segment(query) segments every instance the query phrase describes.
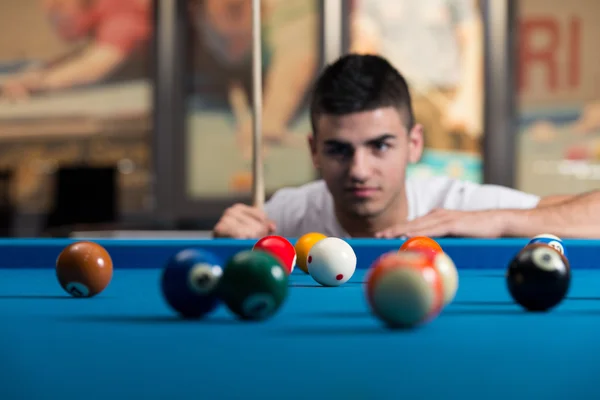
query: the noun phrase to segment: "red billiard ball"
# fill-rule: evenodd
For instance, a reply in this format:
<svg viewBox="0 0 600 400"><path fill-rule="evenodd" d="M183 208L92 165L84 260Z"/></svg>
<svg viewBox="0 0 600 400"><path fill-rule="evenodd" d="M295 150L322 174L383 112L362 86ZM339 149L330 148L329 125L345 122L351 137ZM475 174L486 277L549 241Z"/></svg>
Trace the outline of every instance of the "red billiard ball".
<svg viewBox="0 0 600 400"><path fill-rule="evenodd" d="M270 235L262 238L253 246L253 250L260 250L268 253L274 256L280 261L289 275L294 270L296 263L297 257L295 248L293 244L283 237L275 235Z"/></svg>
<svg viewBox="0 0 600 400"><path fill-rule="evenodd" d="M113 272L113 263L111 257L104 247L98 244L87 241L82 241L68 245L59 255L56 262L56 272L59 283L63 289L74 297L92 297L102 292L109 284L112 278Z"/></svg>

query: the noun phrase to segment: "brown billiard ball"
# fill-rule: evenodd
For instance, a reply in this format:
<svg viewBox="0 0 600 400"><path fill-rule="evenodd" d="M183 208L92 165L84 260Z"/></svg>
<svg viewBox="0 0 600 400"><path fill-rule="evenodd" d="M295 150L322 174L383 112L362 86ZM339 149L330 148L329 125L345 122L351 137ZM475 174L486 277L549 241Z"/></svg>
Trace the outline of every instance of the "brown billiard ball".
<svg viewBox="0 0 600 400"><path fill-rule="evenodd" d="M74 297L92 297L102 292L109 284L112 278L113 272L113 263L111 257L104 247L96 243L85 241L81 241L70 244L62 250L56 261L56 272L58 280L62 288L68 293Z"/></svg>
<svg viewBox="0 0 600 400"><path fill-rule="evenodd" d="M570 286L571 278L571 272L569 262L559 251L543 243L527 245L512 259L508 267L506 277L508 290L513 299L524 308L529 311L547 311L558 305L566 296Z"/></svg>

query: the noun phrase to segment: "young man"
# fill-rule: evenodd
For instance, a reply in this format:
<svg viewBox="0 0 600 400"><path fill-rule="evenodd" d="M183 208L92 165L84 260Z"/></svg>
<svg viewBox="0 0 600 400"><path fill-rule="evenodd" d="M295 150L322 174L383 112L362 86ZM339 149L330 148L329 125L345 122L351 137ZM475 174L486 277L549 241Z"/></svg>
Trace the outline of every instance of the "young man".
<svg viewBox="0 0 600 400"><path fill-rule="evenodd" d="M93 84L109 80L117 81L148 77L150 72L146 69L148 48L152 33L152 3L148 0L40 0L45 13L49 19L55 32L65 43L74 44L85 40L85 45L58 56L49 62L18 73L0 84L0 100L24 100L37 93L48 92Z"/></svg>
<svg viewBox="0 0 600 400"><path fill-rule="evenodd" d="M600 237L600 191L574 196L552 196L542 198L500 186L476 184L444 177L422 178L406 178L406 166L419 160L423 146L423 129L414 119L408 86L404 78L383 58L371 55L347 55L326 68L315 84L311 106L313 133L308 139L314 165L323 179L297 188L281 189L273 195L263 211L240 203L228 209L214 228L214 237L253 238L274 234L295 237L313 231L336 237L378 237L385 238L422 235L430 236L495 237L508 236L529 237L542 233L551 233L563 237Z"/></svg>

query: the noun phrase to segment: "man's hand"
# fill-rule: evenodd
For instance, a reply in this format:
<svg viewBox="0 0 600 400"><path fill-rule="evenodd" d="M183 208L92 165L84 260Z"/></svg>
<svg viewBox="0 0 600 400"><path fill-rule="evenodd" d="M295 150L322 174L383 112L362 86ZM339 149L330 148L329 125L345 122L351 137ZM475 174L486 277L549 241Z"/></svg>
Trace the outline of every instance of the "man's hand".
<svg viewBox="0 0 600 400"><path fill-rule="evenodd" d="M213 233L214 237L220 238L250 239L263 237L273 233L276 228L274 222L270 221L265 213L260 209L243 204L236 204L226 210L221 218L214 228Z"/></svg>
<svg viewBox="0 0 600 400"><path fill-rule="evenodd" d="M501 210L479 211L460 211L440 209L436 209L424 216L416 219L393 227L377 233L375 237L384 238L410 237L419 236L440 237L451 236L462 237L493 238L502 236L505 231L505 225L506 221Z"/></svg>
<svg viewBox="0 0 600 400"><path fill-rule="evenodd" d="M16 81L7 82L0 87L0 100L5 101L20 101L28 99L30 96L30 91L28 87L22 82L14 80Z"/></svg>
<svg viewBox="0 0 600 400"><path fill-rule="evenodd" d="M7 79L0 87L0 99L13 101L24 100L30 97L31 93L39 89L42 81L42 70L31 70L33 71L28 71L14 78Z"/></svg>

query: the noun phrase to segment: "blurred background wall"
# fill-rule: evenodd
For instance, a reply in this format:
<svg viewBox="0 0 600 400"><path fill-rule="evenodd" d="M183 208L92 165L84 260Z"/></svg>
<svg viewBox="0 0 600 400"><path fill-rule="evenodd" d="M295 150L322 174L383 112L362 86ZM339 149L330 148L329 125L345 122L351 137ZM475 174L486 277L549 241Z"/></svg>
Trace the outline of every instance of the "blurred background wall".
<svg viewBox="0 0 600 400"><path fill-rule="evenodd" d="M222 211L235 201L249 201L251 182L251 0L23 0L0 3L0 188L5 236L40 236L61 225L76 229L181 229L209 230ZM600 177L600 69L593 43L599 34L600 3L592 0L522 0L506 2L464 0L262 0L263 113L265 149L265 182L269 194L281 187L301 184L317 178L310 163L306 140L310 127L307 111L307 90L325 63L348 51L384 54L408 79L412 87L416 116L426 129L426 150L422 160L408 171L415 176L447 175L471 181L506 184L535 194L574 193L597 188ZM98 175L99 167L114 173ZM114 196L101 197L113 187Z"/></svg>

